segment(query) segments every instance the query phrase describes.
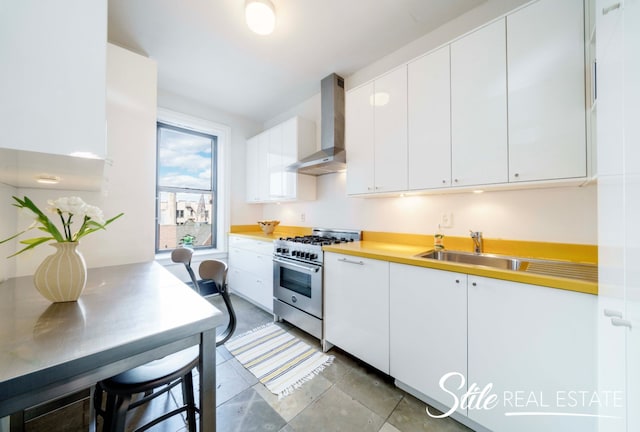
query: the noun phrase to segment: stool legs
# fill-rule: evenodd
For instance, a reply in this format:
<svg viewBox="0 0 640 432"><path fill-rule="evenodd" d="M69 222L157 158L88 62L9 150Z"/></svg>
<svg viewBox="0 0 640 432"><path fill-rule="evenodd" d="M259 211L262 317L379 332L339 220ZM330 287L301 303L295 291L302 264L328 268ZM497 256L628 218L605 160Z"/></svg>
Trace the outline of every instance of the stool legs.
<svg viewBox="0 0 640 432"><path fill-rule="evenodd" d="M103 432L125 432L126 418L128 411L148 402L156 396L166 392L177 383L167 387L166 390L157 392L157 394L152 391L144 391L145 397L144 399L132 403L132 394L122 393L117 394L106 391L98 384L94 394L94 408L97 414L103 417ZM195 403L192 372L190 371L181 377L181 383L183 398L183 407L177 409L165 414L136 430L143 431L159 422L186 410L186 414L189 432L196 432L196 414L198 410ZM105 409L102 409L103 395L104 391L107 395ZM97 427L97 415L96 417L96 429Z"/></svg>
<svg viewBox="0 0 640 432"><path fill-rule="evenodd" d="M188 374L184 376L182 383L183 398L183 402L187 407L187 419L189 430L189 432L196 432L196 410L194 393L193 386L193 377L191 371Z"/></svg>

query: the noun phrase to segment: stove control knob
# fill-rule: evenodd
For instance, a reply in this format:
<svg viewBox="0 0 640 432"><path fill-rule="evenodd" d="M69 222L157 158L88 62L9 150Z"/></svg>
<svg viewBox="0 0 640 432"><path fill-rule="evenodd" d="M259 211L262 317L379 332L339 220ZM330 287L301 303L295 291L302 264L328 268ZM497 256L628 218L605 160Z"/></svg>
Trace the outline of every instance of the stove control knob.
<svg viewBox="0 0 640 432"><path fill-rule="evenodd" d="M304 254L303 252L303 257L307 259L311 256L310 255L309 252L305 252Z"/></svg>
<svg viewBox="0 0 640 432"><path fill-rule="evenodd" d="M289 250L286 248L282 248L281 252L284 254L288 254Z"/></svg>
<svg viewBox="0 0 640 432"><path fill-rule="evenodd" d="M309 258L313 260L316 260L318 257L318 255L314 253L310 254Z"/></svg>
<svg viewBox="0 0 640 432"><path fill-rule="evenodd" d="M281 253L283 252L283 248L277 248L276 251L277 253Z"/></svg>

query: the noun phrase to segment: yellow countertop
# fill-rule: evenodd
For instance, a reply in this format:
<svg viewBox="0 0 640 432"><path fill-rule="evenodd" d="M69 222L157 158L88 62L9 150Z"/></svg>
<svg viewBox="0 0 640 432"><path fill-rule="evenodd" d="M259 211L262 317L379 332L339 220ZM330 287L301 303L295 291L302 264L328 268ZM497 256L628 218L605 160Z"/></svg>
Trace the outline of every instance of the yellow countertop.
<svg viewBox="0 0 640 432"><path fill-rule="evenodd" d="M534 274L524 272L498 269L482 266L423 259L414 256L433 248L423 246L395 243L387 243L363 240L364 241L326 246L322 247L324 251L375 259L404 264L468 274L529 284L574 291L582 293L598 295L598 284L596 283L579 280Z"/></svg>
<svg viewBox="0 0 640 432"><path fill-rule="evenodd" d="M599 292L597 283L580 280L534 274L520 271L502 270L483 266L430 260L414 257L433 248L427 245L433 244L433 236L424 235L372 232L364 231L362 241L322 247L324 251L344 254L430 268L548 287L595 295ZM485 251L492 253L534 258L561 260L597 264L597 246L485 239ZM311 228L291 226L278 226L273 234L265 234L258 230L257 225L237 225L232 227L230 234L263 241L272 241L282 237L311 234ZM471 240L466 238L446 237L445 242L447 249L471 251Z"/></svg>

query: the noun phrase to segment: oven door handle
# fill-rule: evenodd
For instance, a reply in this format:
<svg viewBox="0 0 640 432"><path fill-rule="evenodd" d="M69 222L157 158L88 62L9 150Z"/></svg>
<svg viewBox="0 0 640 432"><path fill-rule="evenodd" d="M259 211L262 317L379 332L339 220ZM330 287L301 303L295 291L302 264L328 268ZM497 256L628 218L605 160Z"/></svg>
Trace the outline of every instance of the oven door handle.
<svg viewBox="0 0 640 432"><path fill-rule="evenodd" d="M283 260L276 258L272 260L276 263L286 266L288 266L304 270L310 273L316 273L319 271L319 267L310 267L295 263L288 261Z"/></svg>

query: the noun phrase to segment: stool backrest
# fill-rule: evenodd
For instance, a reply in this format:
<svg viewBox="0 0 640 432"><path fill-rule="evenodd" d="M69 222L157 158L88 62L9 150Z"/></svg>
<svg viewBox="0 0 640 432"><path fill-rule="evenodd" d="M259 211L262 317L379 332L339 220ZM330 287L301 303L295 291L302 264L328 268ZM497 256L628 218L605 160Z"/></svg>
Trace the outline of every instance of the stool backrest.
<svg viewBox="0 0 640 432"><path fill-rule="evenodd" d="M218 260L205 260L200 263L199 269L199 274L201 279L206 280L212 280L215 282L219 289L224 289L226 285L226 280L228 268L227 264L225 262Z"/></svg>
<svg viewBox="0 0 640 432"><path fill-rule="evenodd" d="M183 263L192 281L195 290L199 292L199 287L196 278L195 274L191 266L191 261L193 254L193 249L186 247L180 247L172 251L171 256L172 261L176 263Z"/></svg>

